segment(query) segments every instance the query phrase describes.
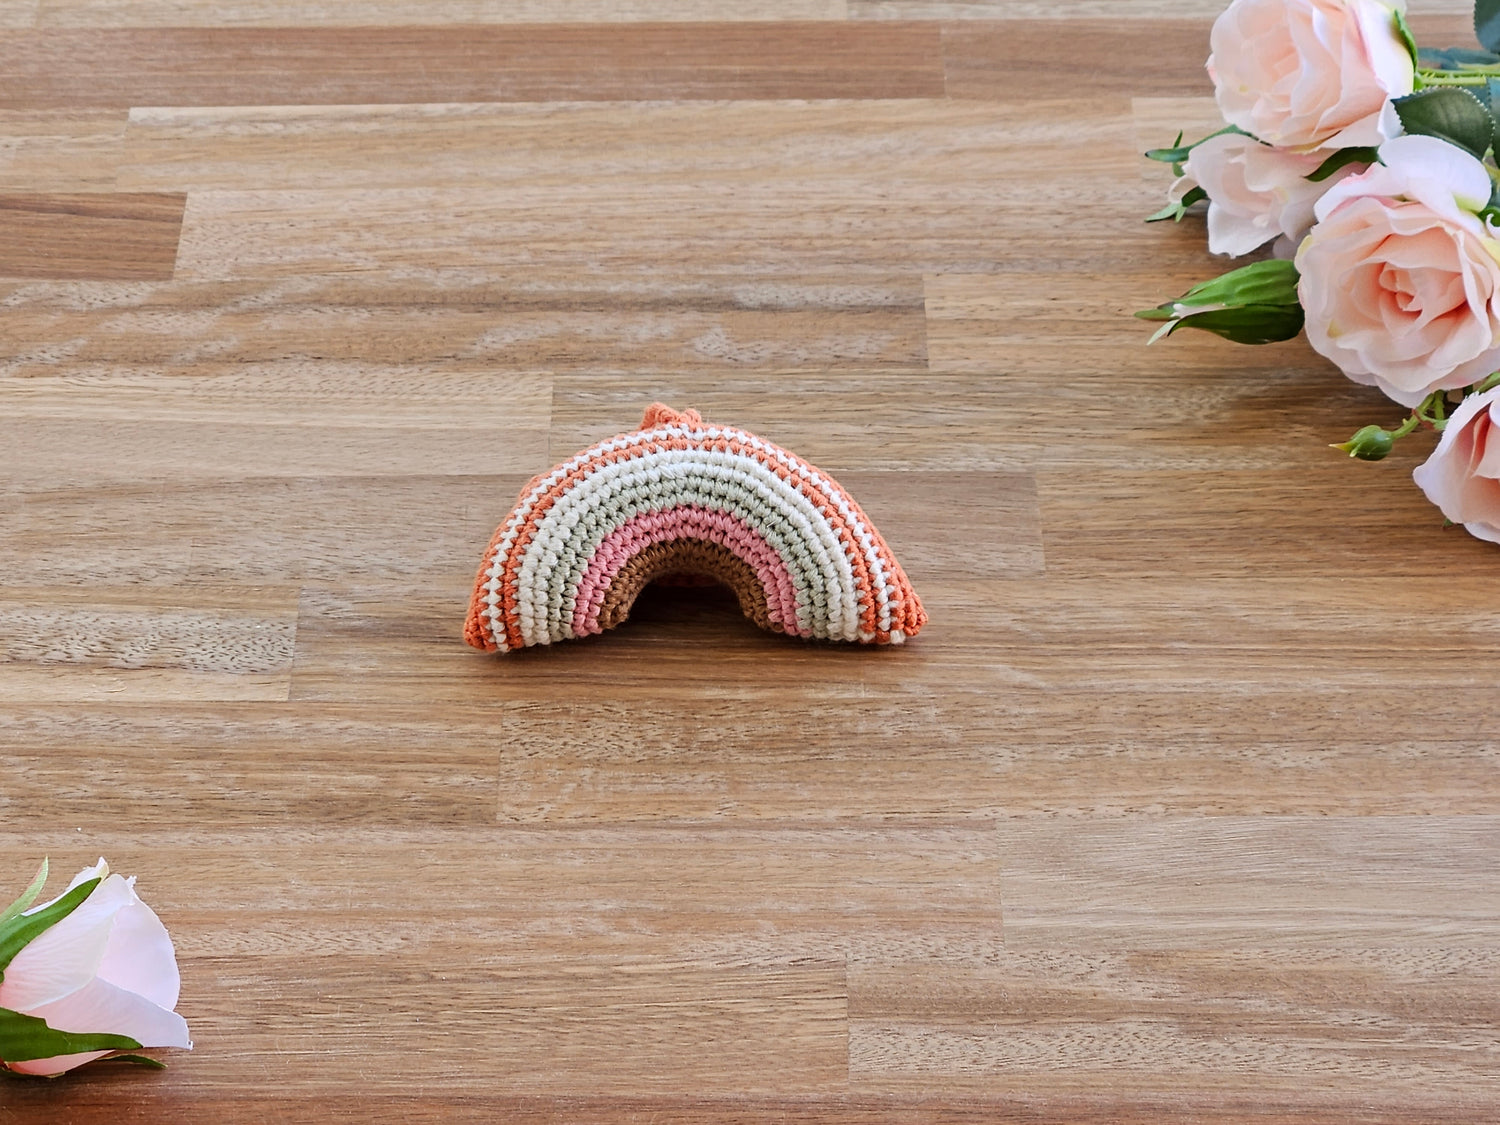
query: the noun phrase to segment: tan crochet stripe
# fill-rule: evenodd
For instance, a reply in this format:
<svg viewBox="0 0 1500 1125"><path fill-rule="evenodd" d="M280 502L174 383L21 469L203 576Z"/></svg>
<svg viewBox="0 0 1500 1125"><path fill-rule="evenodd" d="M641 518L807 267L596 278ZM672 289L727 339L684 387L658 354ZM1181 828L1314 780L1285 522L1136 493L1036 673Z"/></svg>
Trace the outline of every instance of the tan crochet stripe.
<svg viewBox="0 0 1500 1125"><path fill-rule="evenodd" d="M599 613L599 627L608 630L626 620L638 596L647 585L659 580L705 579L727 587L735 594L744 615L764 630L781 631L780 624L770 619L765 592L751 567L723 546L699 540L678 539L652 545L642 550L625 564L610 585Z"/></svg>

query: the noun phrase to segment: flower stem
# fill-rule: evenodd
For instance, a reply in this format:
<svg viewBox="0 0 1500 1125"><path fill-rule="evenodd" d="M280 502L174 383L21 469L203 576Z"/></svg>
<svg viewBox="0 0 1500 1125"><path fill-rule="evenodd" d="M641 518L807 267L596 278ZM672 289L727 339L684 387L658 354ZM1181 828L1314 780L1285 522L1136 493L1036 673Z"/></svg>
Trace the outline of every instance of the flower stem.
<svg viewBox="0 0 1500 1125"><path fill-rule="evenodd" d="M1478 67L1457 72L1429 70L1421 70L1417 72L1423 86L1475 87L1486 86L1490 76L1500 76L1500 64Z"/></svg>

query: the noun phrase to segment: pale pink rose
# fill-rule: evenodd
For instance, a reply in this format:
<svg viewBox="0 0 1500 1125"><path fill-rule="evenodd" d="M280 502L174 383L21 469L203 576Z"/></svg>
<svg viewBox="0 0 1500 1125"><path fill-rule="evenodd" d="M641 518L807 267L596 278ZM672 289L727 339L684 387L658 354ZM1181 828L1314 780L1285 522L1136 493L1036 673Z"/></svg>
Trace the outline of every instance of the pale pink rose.
<svg viewBox="0 0 1500 1125"><path fill-rule="evenodd" d="M187 1025L174 1011L179 991L179 974L171 941L157 915L134 894L134 880L110 873L102 858L96 866L82 870L69 889L98 876L103 880L74 911L33 939L15 955L0 982L0 1007L45 1019L48 1025L61 1031L125 1035L148 1047L190 1047ZM4 1064L14 1072L37 1075L57 1075L109 1052L92 1052Z"/></svg>
<svg viewBox="0 0 1500 1125"><path fill-rule="evenodd" d="M1414 91L1414 66L1409 50L1397 32L1394 13L1405 9L1405 0L1234 0L1213 24L1208 71L1215 84L1217 102L1225 120L1277 147L1333 149L1356 146L1377 146L1403 131L1391 101Z"/></svg>
<svg viewBox="0 0 1500 1125"><path fill-rule="evenodd" d="M1500 368L1500 247L1491 228L1475 214L1488 200L1491 180L1482 164L1463 150L1429 136L1401 136L1381 146L1382 164L1337 183L1316 203L1317 222L1294 259L1301 276L1298 288L1310 344L1356 382L1376 386L1401 405L1414 406L1434 390L1467 387Z"/></svg>
<svg viewBox="0 0 1500 1125"><path fill-rule="evenodd" d="M1438 445L1427 461L1413 471L1414 480L1447 519L1463 525L1473 536L1500 544L1500 427L1500 387L1477 395L1470 395L1455 410L1444 429Z"/></svg>
<svg viewBox="0 0 1500 1125"><path fill-rule="evenodd" d="M1243 134L1227 133L1208 138L1193 147L1183 171L1209 194L1207 225L1210 251L1235 257L1249 253L1274 238L1284 236L1295 246L1313 225L1315 204L1333 184L1358 170L1350 164L1317 184L1306 179L1324 161L1324 154L1304 154L1263 144Z"/></svg>

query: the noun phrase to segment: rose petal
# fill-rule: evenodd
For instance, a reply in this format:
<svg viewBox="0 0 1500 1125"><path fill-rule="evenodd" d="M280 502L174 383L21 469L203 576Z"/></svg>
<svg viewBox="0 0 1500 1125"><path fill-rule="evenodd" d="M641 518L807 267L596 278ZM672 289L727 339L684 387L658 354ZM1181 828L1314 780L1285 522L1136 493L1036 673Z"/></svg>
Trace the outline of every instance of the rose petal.
<svg viewBox="0 0 1500 1125"><path fill-rule="evenodd" d="M136 1040L144 1047L190 1047L187 1025L181 1016L140 996L102 980L94 980L77 992L39 1008L33 1014L45 1019L49 1025L59 1030L83 1033L103 1033L124 1035Z"/></svg>
<svg viewBox="0 0 1500 1125"><path fill-rule="evenodd" d="M151 909L132 894L133 901L117 913L98 972L99 978L145 998L166 1009L174 1008L179 997L180 977L171 940L163 924Z"/></svg>
<svg viewBox="0 0 1500 1125"><path fill-rule="evenodd" d="M39 935L19 951L6 970L0 985L0 1006L32 1014L40 1006L77 991L94 978L105 953L116 913L131 902L134 895L127 881L117 874L111 874L73 912Z"/></svg>

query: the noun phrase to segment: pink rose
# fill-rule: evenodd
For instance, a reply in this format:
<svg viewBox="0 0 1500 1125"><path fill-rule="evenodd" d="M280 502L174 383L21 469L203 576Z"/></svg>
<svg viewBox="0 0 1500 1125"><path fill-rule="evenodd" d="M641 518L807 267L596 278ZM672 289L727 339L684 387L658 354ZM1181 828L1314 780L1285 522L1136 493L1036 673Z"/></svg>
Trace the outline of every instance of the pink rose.
<svg viewBox="0 0 1500 1125"><path fill-rule="evenodd" d="M1217 102L1225 120L1278 147L1333 149L1357 146L1375 146L1403 132L1390 100L1414 91L1414 62L1397 30L1394 13L1405 9L1404 0L1388 4L1372 0L1234 0L1213 24L1208 71L1215 84Z"/></svg>
<svg viewBox="0 0 1500 1125"><path fill-rule="evenodd" d="M187 1025L173 1010L179 993L179 976L171 940L156 914L134 894L134 881L109 872L104 860L81 871L69 889L96 877L102 880L78 907L26 944L9 964L0 983L0 1007L44 1019L51 1028L73 1033L103 1033L127 1036L147 1047L190 1047ZM37 1075L57 1075L110 1052L101 1051L3 1063L14 1072Z"/></svg>
<svg viewBox="0 0 1500 1125"><path fill-rule="evenodd" d="M1236 256L1249 253L1274 238L1285 236L1294 247L1313 225L1315 204L1334 183L1358 170L1350 164L1317 184L1305 178L1321 165L1325 156L1275 148L1241 134L1227 133L1208 138L1192 148L1184 172L1209 195L1207 222L1210 250L1215 253Z"/></svg>
<svg viewBox="0 0 1500 1125"><path fill-rule="evenodd" d="M1448 520L1462 524L1474 537L1500 543L1500 431L1500 387L1466 398L1456 409L1443 430L1440 442L1428 460L1414 470L1413 478L1431 502L1438 506Z"/></svg>
<svg viewBox="0 0 1500 1125"><path fill-rule="evenodd" d="M1486 205L1492 185L1483 164L1463 150L1430 136L1402 136L1380 147L1380 163L1333 186L1315 206L1318 221L1297 252L1298 288L1310 344L1356 382L1377 386L1402 406L1415 406L1434 390L1466 387L1500 368L1500 242L1475 212Z"/></svg>

